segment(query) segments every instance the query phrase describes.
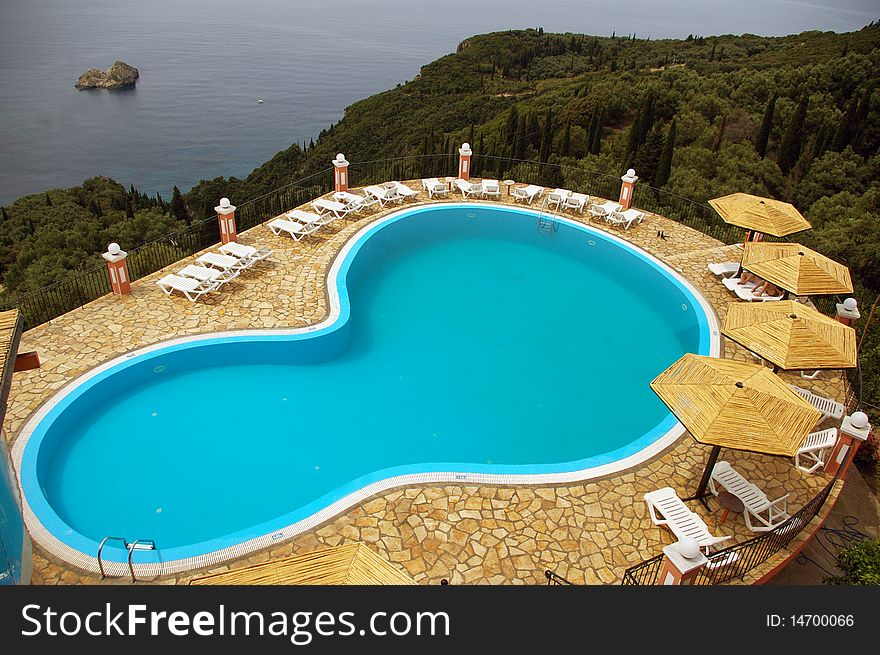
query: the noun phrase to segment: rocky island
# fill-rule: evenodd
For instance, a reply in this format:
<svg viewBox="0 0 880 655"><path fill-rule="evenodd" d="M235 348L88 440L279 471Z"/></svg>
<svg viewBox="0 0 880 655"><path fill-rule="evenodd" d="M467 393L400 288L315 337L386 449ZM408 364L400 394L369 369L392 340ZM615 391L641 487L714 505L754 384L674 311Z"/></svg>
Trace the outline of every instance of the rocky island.
<svg viewBox="0 0 880 655"><path fill-rule="evenodd" d="M79 77L75 85L78 90L93 88L117 89L122 87L134 85L140 74L137 69L121 61L116 61L110 68L104 71L97 69L89 69Z"/></svg>

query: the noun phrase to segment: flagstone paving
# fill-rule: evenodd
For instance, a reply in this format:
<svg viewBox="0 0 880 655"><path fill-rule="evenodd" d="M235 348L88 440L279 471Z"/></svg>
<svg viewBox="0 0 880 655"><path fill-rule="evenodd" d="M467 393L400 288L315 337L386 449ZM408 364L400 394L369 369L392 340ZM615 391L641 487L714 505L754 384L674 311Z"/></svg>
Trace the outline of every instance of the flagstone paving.
<svg viewBox="0 0 880 655"><path fill-rule="evenodd" d="M166 584L186 583L194 576L228 570L329 546L362 541L420 583L435 584L446 578L453 584L542 584L546 568L578 583L607 584L619 582L626 568L655 555L674 539L668 530L652 525L642 498L645 492L665 486L674 486L682 497L695 489L710 449L686 435L659 456L631 470L587 483L551 486L423 485L386 491L354 507L322 525L272 547L207 568L154 580ZM275 236L262 225L240 235L239 241L273 248L271 259L206 299L192 304L179 296L165 297L154 282L161 276L181 268L180 262L134 283L129 297L108 295L23 334L21 351L38 350L42 367L14 375L5 425L6 437L12 444L25 420L49 397L80 374L127 351L180 336L234 329L299 327L319 322L327 315L326 273L337 252L353 234L388 211L372 209L354 220L338 220L301 242ZM736 299L706 269L707 262L738 259L742 251L664 217L652 214L641 224L625 231L592 220L585 214L567 216L615 234L652 253L683 274L709 300L722 322L728 303ZM789 460L727 449L723 456L773 498L788 492L790 512L799 509L829 481L823 473L804 475ZM36 584L97 584L99 577L63 563L35 543L32 581ZM839 374L824 372L813 382L782 372L784 379L843 401L846 383ZM731 514L724 525L718 525L720 511L710 513L694 502L713 532L733 535L735 543L752 537L740 514ZM725 357L754 362L746 350L728 339L724 344ZM430 202L420 193L415 203ZM126 583L122 580L107 580L103 584ZM506 194L499 202L512 202Z"/></svg>

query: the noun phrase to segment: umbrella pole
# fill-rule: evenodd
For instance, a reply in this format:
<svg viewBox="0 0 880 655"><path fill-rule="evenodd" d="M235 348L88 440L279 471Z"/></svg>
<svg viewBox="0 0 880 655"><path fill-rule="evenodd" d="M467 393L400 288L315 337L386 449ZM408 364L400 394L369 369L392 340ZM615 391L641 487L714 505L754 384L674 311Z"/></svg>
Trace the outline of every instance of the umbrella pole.
<svg viewBox="0 0 880 655"><path fill-rule="evenodd" d="M696 494L683 500L685 501L698 500L709 510L708 503L706 499L706 490L710 477L718 458L720 451L720 446L714 444L713 446L697 490Z"/></svg>

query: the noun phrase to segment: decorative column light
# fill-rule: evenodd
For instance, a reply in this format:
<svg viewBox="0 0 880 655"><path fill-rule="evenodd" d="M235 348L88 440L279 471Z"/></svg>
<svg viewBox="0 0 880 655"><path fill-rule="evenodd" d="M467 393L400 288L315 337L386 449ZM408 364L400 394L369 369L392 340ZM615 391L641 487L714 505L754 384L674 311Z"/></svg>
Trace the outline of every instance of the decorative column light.
<svg viewBox="0 0 880 655"><path fill-rule="evenodd" d="M222 197L218 206L214 208L217 213L220 231L221 243L224 244L236 241L237 237L237 233L235 221L235 213L236 207L230 204L229 198Z"/></svg>
<svg viewBox="0 0 880 655"><path fill-rule="evenodd" d="M128 273L126 259L127 253L121 249L118 243L110 243L107 248L107 252L101 255L107 262L108 270L112 292L119 295L129 295L131 290L130 277Z"/></svg>
<svg viewBox="0 0 880 655"><path fill-rule="evenodd" d="M345 158L344 154L339 153L332 162L334 166L334 176L335 192L339 193L340 192L348 191L348 175L347 170L349 163Z"/></svg>
<svg viewBox="0 0 880 655"><path fill-rule="evenodd" d="M837 303L836 306L837 313L836 320L846 325L850 326L861 317L860 313L858 309L858 304L855 298L850 297L845 299L843 303Z"/></svg>
<svg viewBox="0 0 880 655"><path fill-rule="evenodd" d="M838 440L825 466L825 472L834 475L839 472L839 478L844 480L848 467L861 444L868 439L872 429L868 417L864 412L857 411L849 416L845 416L840 427Z"/></svg>
<svg viewBox="0 0 880 655"><path fill-rule="evenodd" d="M459 150L460 157L459 162L458 177L465 180L469 180L471 167L471 159L473 152L469 144L464 142Z"/></svg>
<svg viewBox="0 0 880 655"><path fill-rule="evenodd" d="M676 542L663 548L664 558L662 562L659 577L661 584L675 586L688 586L693 585L695 579L700 570L707 564L708 560L701 551L697 542L693 538L685 537Z"/></svg>
<svg viewBox="0 0 880 655"><path fill-rule="evenodd" d="M626 174L621 177L622 183L619 200L619 203L622 207L622 211L628 210L631 207L633 198L635 184L639 178L636 174L633 168L627 170Z"/></svg>

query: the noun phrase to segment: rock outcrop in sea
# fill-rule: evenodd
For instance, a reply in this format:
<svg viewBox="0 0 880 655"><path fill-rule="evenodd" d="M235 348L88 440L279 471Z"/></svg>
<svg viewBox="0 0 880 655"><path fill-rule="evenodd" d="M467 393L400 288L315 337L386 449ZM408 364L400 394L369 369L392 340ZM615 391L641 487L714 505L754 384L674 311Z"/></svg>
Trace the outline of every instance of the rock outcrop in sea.
<svg viewBox="0 0 880 655"><path fill-rule="evenodd" d="M91 88L100 88L115 89L127 86L134 85L140 75L137 69L121 61L116 61L110 68L104 71L97 69L90 69L81 75L75 84L75 88L81 90Z"/></svg>

